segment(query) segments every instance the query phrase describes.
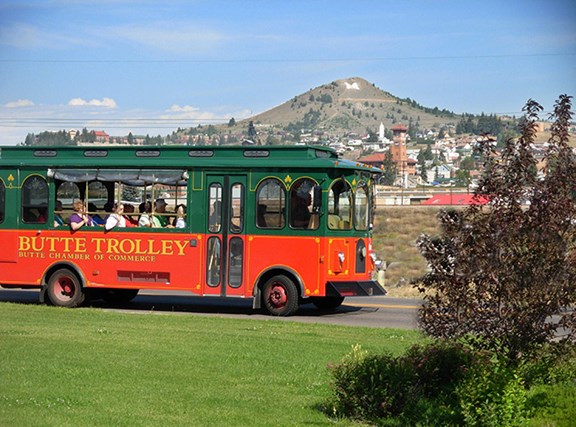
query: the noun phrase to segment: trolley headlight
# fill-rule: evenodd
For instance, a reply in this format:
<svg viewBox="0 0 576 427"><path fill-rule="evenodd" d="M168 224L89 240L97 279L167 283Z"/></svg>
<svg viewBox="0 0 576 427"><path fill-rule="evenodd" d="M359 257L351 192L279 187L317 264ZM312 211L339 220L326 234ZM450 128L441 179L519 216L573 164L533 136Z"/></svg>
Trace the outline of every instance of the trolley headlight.
<svg viewBox="0 0 576 427"><path fill-rule="evenodd" d="M377 270L383 270L387 269L385 268L386 266L383 260L378 258L376 254L377 253L371 252L370 255L372 261L374 265Z"/></svg>
<svg viewBox="0 0 576 427"><path fill-rule="evenodd" d="M339 252L338 254L338 258L341 264L343 264L345 261L345 254L343 252Z"/></svg>

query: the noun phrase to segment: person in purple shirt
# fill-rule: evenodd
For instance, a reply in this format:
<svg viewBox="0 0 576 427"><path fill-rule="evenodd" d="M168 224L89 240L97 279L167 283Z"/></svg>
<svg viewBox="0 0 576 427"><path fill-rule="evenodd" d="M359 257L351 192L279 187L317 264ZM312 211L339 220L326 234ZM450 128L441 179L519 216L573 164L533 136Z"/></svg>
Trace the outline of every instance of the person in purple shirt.
<svg viewBox="0 0 576 427"><path fill-rule="evenodd" d="M73 208L74 212L69 219L70 227L72 231L76 231L80 229L84 225L90 226L94 225L92 218L87 214L87 206L83 201L79 200L75 200L73 203Z"/></svg>

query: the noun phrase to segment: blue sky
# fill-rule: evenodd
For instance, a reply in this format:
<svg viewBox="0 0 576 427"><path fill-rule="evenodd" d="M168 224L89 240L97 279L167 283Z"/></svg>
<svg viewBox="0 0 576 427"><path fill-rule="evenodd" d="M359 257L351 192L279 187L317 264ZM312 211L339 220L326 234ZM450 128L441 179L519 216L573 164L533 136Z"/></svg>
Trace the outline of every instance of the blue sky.
<svg viewBox="0 0 576 427"><path fill-rule="evenodd" d="M535 99L549 112L559 94L576 95L576 0L493 0L473 1L451 0L292 0L192 1L66 0L30 1L3 0L0 4L0 145L21 143L29 132L77 128L102 129L113 135L125 135L129 132L165 135L180 127L244 118L269 109L319 85L350 77L361 77L396 96L413 98L424 106L444 108L457 112L519 114L527 99Z"/></svg>

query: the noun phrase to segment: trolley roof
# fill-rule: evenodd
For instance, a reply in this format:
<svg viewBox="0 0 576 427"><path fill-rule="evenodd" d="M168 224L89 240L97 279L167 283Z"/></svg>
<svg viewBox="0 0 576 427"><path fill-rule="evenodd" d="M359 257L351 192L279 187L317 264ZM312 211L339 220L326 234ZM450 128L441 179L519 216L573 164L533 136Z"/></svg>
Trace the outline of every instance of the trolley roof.
<svg viewBox="0 0 576 427"><path fill-rule="evenodd" d="M32 147L16 146L0 146L0 167L42 167L65 168L194 168L219 169L223 168L241 170L263 168L280 168L303 169L309 168L350 169L374 173L381 173L380 169L358 162L339 158L337 153L330 148L319 146L220 146L216 147L206 146L131 146L36 146Z"/></svg>

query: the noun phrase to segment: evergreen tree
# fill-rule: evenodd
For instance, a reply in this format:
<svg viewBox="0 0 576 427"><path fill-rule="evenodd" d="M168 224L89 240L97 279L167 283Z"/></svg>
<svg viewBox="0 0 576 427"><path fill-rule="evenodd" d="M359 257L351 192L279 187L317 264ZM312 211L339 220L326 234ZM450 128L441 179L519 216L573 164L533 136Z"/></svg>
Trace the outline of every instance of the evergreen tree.
<svg viewBox="0 0 576 427"><path fill-rule="evenodd" d="M461 160L460 165L460 169L463 170L469 171L474 169L475 167L475 163L474 159L470 156L468 156Z"/></svg>
<svg viewBox="0 0 576 427"><path fill-rule="evenodd" d="M397 165L392 158L392 154L389 149L384 156L383 167L384 171L379 181L380 184L385 185L393 185L395 181L397 174L398 174Z"/></svg>
<svg viewBox="0 0 576 427"><path fill-rule="evenodd" d="M426 164L426 161L422 150L421 150L417 158L420 170L420 176L423 181L426 182L428 181L427 176L427 172L428 172Z"/></svg>
<svg viewBox="0 0 576 427"><path fill-rule="evenodd" d="M253 121L250 121L248 125L247 136L248 134L248 139L253 140L251 141L255 142L257 135L257 133L255 129Z"/></svg>
<svg viewBox="0 0 576 427"><path fill-rule="evenodd" d="M471 183L470 171L465 169L460 169L456 171L455 182L455 186L458 187L464 187L468 188Z"/></svg>
<svg viewBox="0 0 576 427"><path fill-rule="evenodd" d="M423 156L425 160L432 160L434 159L434 155L430 144L428 144L423 152Z"/></svg>

